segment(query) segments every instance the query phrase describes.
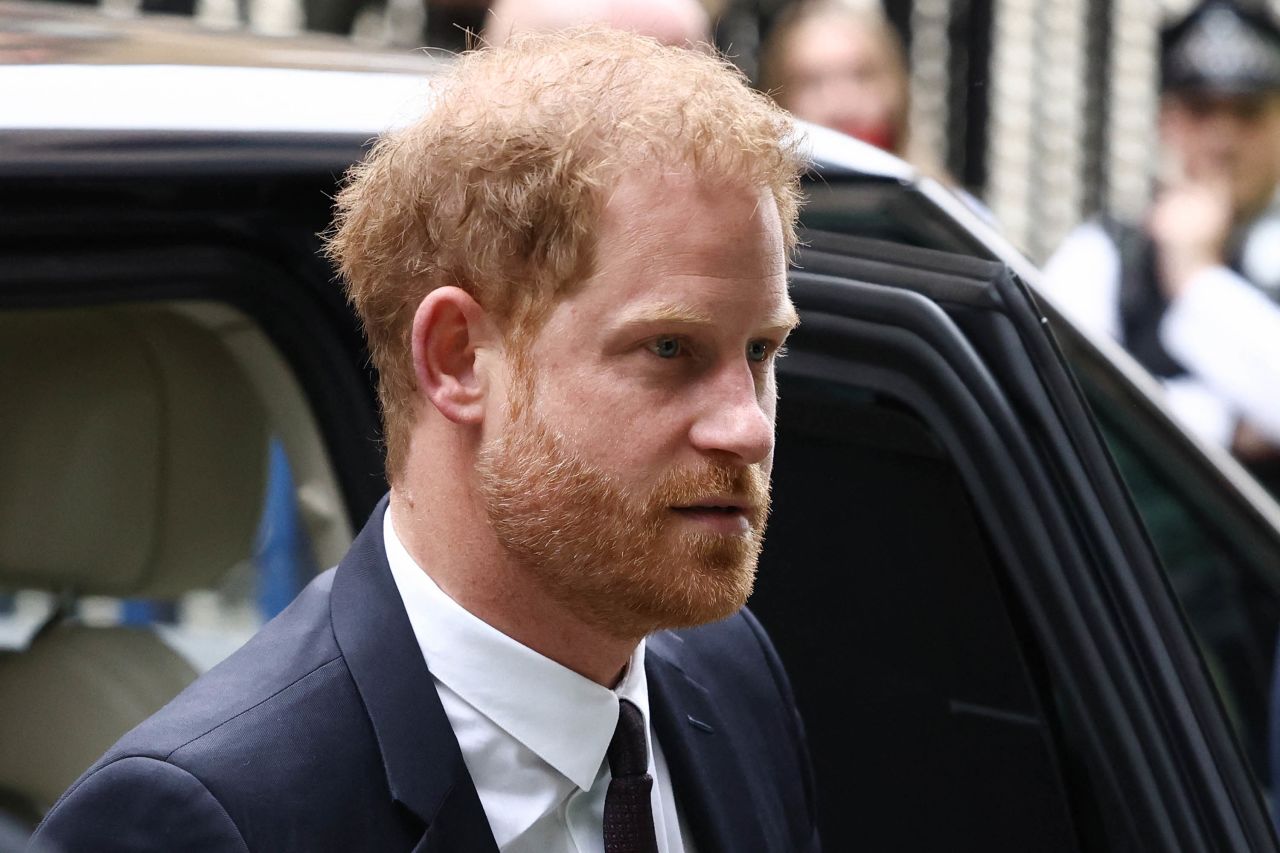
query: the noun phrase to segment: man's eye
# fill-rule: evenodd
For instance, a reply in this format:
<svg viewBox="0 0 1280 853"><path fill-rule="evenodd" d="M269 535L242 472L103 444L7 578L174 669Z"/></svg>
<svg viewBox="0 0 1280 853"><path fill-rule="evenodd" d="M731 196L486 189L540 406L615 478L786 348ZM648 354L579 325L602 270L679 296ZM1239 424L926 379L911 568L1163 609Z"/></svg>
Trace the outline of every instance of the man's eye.
<svg viewBox="0 0 1280 853"><path fill-rule="evenodd" d="M766 341L753 341L747 344L747 355L749 360L753 362L763 362L767 360L771 352L772 348L771 344Z"/></svg>
<svg viewBox="0 0 1280 853"><path fill-rule="evenodd" d="M675 337L666 336L655 339L649 343L649 350L660 358L667 359L675 358L683 353L684 347L680 339Z"/></svg>

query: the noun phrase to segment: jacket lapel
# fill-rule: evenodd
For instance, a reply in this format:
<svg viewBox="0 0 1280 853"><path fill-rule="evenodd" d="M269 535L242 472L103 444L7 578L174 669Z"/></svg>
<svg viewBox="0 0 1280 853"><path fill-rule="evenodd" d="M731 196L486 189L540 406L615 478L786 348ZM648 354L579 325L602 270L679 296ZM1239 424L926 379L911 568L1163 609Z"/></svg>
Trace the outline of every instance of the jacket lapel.
<svg viewBox="0 0 1280 853"><path fill-rule="evenodd" d="M650 637L646 651L646 671L649 683L651 713L655 732L667 761L678 805L692 833L697 849L707 851L741 851L764 850L767 845L739 750L750 748L750 744L733 744L733 732L729 731L707 690L687 674L680 662L682 641L677 634L665 632Z"/></svg>
<svg viewBox="0 0 1280 853"><path fill-rule="evenodd" d="M462 758L461 751L415 637L386 560L381 526L388 499L384 497L336 570L331 597L331 614L335 637L365 705L377 739L392 797L427 825L416 851L464 850L497 852L487 819Z"/></svg>

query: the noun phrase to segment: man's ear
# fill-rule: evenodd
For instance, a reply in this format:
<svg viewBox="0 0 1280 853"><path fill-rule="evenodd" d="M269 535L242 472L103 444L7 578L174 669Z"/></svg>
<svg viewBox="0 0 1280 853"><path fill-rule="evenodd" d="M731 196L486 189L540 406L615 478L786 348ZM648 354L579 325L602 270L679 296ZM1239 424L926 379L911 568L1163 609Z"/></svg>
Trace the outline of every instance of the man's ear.
<svg viewBox="0 0 1280 853"><path fill-rule="evenodd" d="M432 290L420 303L414 317L411 337L413 366L419 390L446 419L459 424L479 424L483 419L485 397L489 390L489 377L477 365L477 351L499 344L497 327L475 299L458 287L448 286Z"/></svg>

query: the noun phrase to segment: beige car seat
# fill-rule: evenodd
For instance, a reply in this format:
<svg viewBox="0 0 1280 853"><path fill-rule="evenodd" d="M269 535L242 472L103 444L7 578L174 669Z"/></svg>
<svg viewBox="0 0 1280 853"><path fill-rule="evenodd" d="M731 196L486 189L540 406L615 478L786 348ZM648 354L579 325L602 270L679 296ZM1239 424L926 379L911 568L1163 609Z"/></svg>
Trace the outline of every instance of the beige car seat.
<svg viewBox="0 0 1280 853"><path fill-rule="evenodd" d="M47 589L71 600L82 595L163 598L214 585L233 565L251 555L267 476L268 420L245 375L213 332L162 308L108 308L0 313L0 589ZM195 677L195 670L147 627L90 627L63 618L46 626L24 650L0 652L0 802L29 822L48 809L64 789L121 735L159 708Z"/></svg>

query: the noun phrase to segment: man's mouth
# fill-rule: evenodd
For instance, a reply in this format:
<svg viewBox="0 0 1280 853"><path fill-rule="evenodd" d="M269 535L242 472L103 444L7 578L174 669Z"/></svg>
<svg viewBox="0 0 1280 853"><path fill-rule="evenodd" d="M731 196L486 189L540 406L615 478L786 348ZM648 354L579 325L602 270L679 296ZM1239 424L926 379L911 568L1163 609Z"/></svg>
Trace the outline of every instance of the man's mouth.
<svg viewBox="0 0 1280 853"><path fill-rule="evenodd" d="M748 532L751 528L750 509L745 501L717 498L685 505L671 507L673 511L682 518L718 533L737 534Z"/></svg>

